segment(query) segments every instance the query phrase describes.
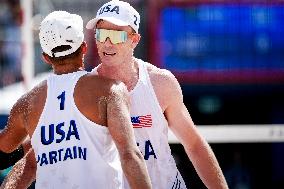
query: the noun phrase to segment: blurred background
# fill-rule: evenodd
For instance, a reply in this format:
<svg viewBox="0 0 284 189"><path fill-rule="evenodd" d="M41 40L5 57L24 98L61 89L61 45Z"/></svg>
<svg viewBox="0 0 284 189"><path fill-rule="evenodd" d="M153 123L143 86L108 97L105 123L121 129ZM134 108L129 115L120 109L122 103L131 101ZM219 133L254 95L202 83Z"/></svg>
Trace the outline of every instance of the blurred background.
<svg viewBox="0 0 284 189"><path fill-rule="evenodd" d="M202 134L209 142L218 159L227 181L231 189L260 189L264 188L279 189L284 189L284 54L284 0L278 0L125 0L133 5L141 15L141 23L139 31L142 37L140 43L135 51L135 56L160 67L168 69L173 72L179 81L183 89L184 101L195 123ZM64 10L81 15L85 25L89 19L94 17L99 7L108 1L106 0L0 0L0 129L4 128L11 107L24 92L45 78L50 72L51 68L41 60L41 50L38 37L38 28L41 21L49 12L56 10ZM170 132L169 141L177 164L189 188L194 189L201 189L205 187L195 172L182 146ZM85 30L85 36L89 49L85 62L86 69L90 70L99 63L92 31ZM0 170L0 183L4 178L11 168L6 170Z"/></svg>

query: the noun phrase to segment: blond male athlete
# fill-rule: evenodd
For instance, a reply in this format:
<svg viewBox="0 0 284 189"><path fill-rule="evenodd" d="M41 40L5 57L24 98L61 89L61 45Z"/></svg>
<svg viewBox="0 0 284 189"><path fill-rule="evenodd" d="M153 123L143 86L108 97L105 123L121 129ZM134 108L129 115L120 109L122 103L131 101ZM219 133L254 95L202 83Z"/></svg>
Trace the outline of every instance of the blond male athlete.
<svg viewBox="0 0 284 189"><path fill-rule="evenodd" d="M184 181L177 168L168 143L168 127L172 130L183 145L188 156L192 162L200 178L209 189L228 189L227 184L213 152L207 143L198 132L183 102L182 92L179 84L173 74L166 70L160 69L149 63L143 61L134 57L133 52L140 39L140 35L138 32L140 20L140 14L129 4L122 1L113 0L105 4L99 9L95 18L89 21L86 25L87 29L94 29L96 41L101 64L94 68L92 72L97 75L122 81L130 92L131 99L130 106L131 119L134 129L137 144L145 159L152 184L155 189L187 189Z"/></svg>
<svg viewBox="0 0 284 189"><path fill-rule="evenodd" d="M41 23L39 36L44 60L52 66L55 73L19 99L10 112L7 126L0 134L0 150L4 152L10 152L16 149L26 137L30 137L31 142L37 164L36 177L36 188L58 188L67 189L76 188L123 189L123 172L132 188L143 189L152 188L144 160L135 143L133 131L129 116L127 90L123 83L89 74L83 70L83 59L87 49L83 33L83 22L80 16L63 11L53 11Z"/></svg>

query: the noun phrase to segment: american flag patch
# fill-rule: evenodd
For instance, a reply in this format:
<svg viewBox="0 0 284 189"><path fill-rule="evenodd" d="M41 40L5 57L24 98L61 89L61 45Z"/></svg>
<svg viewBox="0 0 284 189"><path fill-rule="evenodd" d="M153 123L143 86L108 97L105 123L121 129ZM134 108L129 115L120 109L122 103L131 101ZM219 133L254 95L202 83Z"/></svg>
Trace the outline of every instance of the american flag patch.
<svg viewBox="0 0 284 189"><path fill-rule="evenodd" d="M152 125L152 119L151 115L147 115L143 116L137 116L131 117L131 121L133 126L133 128L151 127Z"/></svg>

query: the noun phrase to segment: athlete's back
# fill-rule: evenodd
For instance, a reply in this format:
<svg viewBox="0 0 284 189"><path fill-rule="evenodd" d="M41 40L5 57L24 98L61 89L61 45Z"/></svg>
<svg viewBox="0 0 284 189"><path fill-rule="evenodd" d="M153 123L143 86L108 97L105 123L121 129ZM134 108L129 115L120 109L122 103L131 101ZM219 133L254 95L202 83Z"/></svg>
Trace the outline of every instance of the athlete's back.
<svg viewBox="0 0 284 189"><path fill-rule="evenodd" d="M53 75L22 97L14 106L11 113L16 120L13 119L12 123L24 117L24 125L31 138L32 143L37 159L37 188L70 188L74 187L85 188L122 188L122 179L121 164L125 174L136 188L148 188L150 183L142 160L142 156L139 152L134 142L134 136L129 117L127 96L126 94L127 90L124 84L108 79L93 75L87 74L83 71L60 75ZM141 175L142 172L142 179L137 177L129 178L130 174L137 175Z"/></svg>
<svg viewBox="0 0 284 189"><path fill-rule="evenodd" d="M33 133L31 140L37 159L37 169L36 184L37 188L75 188L104 188L109 189L118 188L122 188L122 171L117 150L107 128L90 120L94 120L106 123L106 119L105 112L98 112L102 110L106 110L104 102L94 101L90 101L87 96L77 107L75 99L82 99L81 94L88 94L87 86L96 83L97 79L101 85L103 79L83 77L87 72L81 71L78 72L60 75L52 75L47 80L47 95L43 109L37 125ZM92 91L100 91L94 94L95 99L104 99L107 95L104 89L97 90L96 88ZM93 114L87 117L79 111L86 112L93 111ZM81 81L76 85L81 76L83 76L82 80L89 80L89 83Z"/></svg>

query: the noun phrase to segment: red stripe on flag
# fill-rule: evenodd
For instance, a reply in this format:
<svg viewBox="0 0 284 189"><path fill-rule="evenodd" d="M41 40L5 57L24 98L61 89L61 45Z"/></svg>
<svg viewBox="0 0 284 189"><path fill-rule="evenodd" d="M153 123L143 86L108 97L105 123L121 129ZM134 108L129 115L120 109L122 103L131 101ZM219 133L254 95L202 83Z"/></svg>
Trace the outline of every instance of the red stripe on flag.
<svg viewBox="0 0 284 189"><path fill-rule="evenodd" d="M135 128L150 127L152 126L152 116L150 115L147 115L143 116L139 116L139 123L133 123L133 127Z"/></svg>

